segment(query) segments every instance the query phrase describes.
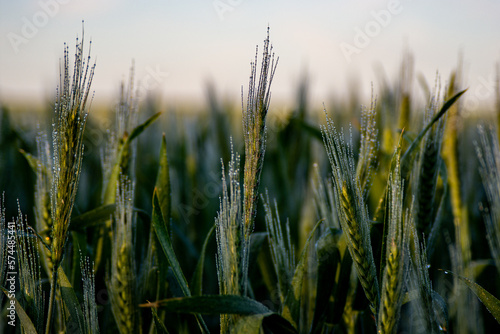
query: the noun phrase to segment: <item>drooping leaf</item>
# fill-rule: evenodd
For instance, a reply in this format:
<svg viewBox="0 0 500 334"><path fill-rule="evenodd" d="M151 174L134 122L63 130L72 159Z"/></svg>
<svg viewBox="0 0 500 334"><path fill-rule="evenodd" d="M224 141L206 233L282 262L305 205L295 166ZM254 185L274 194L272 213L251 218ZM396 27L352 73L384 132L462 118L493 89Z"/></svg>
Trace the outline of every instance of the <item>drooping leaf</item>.
<svg viewBox="0 0 500 334"><path fill-rule="evenodd" d="M478 284L474 282L467 278L449 271L445 271L445 273L453 275L467 285L471 290L479 299L493 316L499 324L500 322L500 300L498 299Z"/></svg>
<svg viewBox="0 0 500 334"><path fill-rule="evenodd" d="M252 299L246 297L235 295L206 295L202 296L195 296L176 298L172 298L139 305L142 307L155 307L178 313L195 313L212 315L225 314L253 315L258 314L269 315L273 312L261 303Z"/></svg>
<svg viewBox="0 0 500 334"><path fill-rule="evenodd" d="M134 139L138 136L147 128L160 116L162 112L159 112L153 115L143 123L135 128L127 139L128 142L132 141Z"/></svg>
<svg viewBox="0 0 500 334"><path fill-rule="evenodd" d="M19 317L20 321L21 321L21 325L25 333L30 334L37 334L37 332L34 325L29 317L23 308L17 300L15 297L13 300L15 304L15 309L17 317ZM0 287L0 288L7 297L9 296L9 291L2 287ZM7 323L11 319L7 317ZM6 303L10 303L10 300L9 302Z"/></svg>
<svg viewBox="0 0 500 334"><path fill-rule="evenodd" d="M62 298L70 314L70 317L66 323L67 329L74 333L84 333L84 325L85 321L80 305L73 288L70 283L62 267L63 266L59 266L57 273L59 281L61 292Z"/></svg>
<svg viewBox="0 0 500 334"><path fill-rule="evenodd" d="M111 204L103 205L91 210L86 212L71 219L70 229L80 231L88 227L94 226L106 221L110 219L110 216L112 216L116 209L116 205L113 203Z"/></svg>
<svg viewBox="0 0 500 334"><path fill-rule="evenodd" d="M135 128L130 135L124 138L124 142L120 146L118 153L117 158L113 166L109 179L104 197L104 204L114 203L115 199L116 189L121 171L122 161L124 157L128 151L132 140L136 138L160 116L162 112L158 112L152 116L147 120L143 123Z"/></svg>

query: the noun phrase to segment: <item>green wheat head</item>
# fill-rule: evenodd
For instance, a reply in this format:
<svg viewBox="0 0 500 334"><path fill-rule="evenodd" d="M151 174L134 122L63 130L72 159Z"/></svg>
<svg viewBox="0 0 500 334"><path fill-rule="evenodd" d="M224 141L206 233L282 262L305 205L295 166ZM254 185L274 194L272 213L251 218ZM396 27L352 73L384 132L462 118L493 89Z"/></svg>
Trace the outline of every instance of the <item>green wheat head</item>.
<svg viewBox="0 0 500 334"><path fill-rule="evenodd" d="M480 142L476 144L476 151L480 165L480 172L489 204L489 209L485 209L484 215L487 232L487 237L489 244L491 253L500 274L500 224L497 222L500 222L500 147L497 136L493 128L487 130L481 125L478 129L479 133Z"/></svg>
<svg viewBox="0 0 500 334"><path fill-rule="evenodd" d="M140 328L137 306L139 297L136 292L136 267L134 257L134 247L133 236L134 220L133 209L134 185L127 177L121 176L119 185L117 189L116 206L114 221L113 240L110 269L107 281L107 286L110 293L111 307L116 323L121 334L130 333L136 333Z"/></svg>
<svg viewBox="0 0 500 334"><path fill-rule="evenodd" d="M87 103L94 72L95 66L90 64L90 56L85 60L83 48L83 36L80 44L77 39L73 74L70 73L69 54L69 48L65 47L61 73L61 80L56 99L52 138L53 147L52 168L51 212L53 224L51 253L53 265L56 269L62 258L72 210L77 191L81 167L83 148L83 134L88 113Z"/></svg>
<svg viewBox="0 0 500 334"><path fill-rule="evenodd" d="M364 290L372 311L376 316L379 303L379 289L375 265L372 250L370 236L370 224L367 209L360 185L360 180L356 177L356 173L352 145L348 145L343 138L343 132L339 133L335 127L332 120L327 117L327 125L321 128L324 142L331 165L337 202L337 209L342 229L346 236L348 243L348 248L355 265L358 277Z"/></svg>
<svg viewBox="0 0 500 334"><path fill-rule="evenodd" d="M224 165L222 162L222 179L223 189L222 196L220 200L220 209L216 218L216 226L217 254L216 258L219 287L219 291L221 295L241 295L245 290L246 278L243 273L246 273L248 263L245 262L245 254L249 252L249 239L245 238L245 234L246 230L243 224L242 217L242 206L239 171L240 157L232 151L228 169L227 180ZM221 315L221 333L227 333L234 325L235 316Z"/></svg>
<svg viewBox="0 0 500 334"><path fill-rule="evenodd" d="M445 119L441 118L431 129L425 136L422 141L419 157L417 161L417 167L414 180L415 194L416 194L415 203L417 231L428 236L430 234L435 213L435 204L436 190L441 160L440 158L445 124ZM426 110L424 121L424 127L428 124L439 110L440 96L438 87L435 88L436 92L432 97Z"/></svg>
<svg viewBox="0 0 500 334"><path fill-rule="evenodd" d="M99 332L97 305L95 299L96 294L95 287L95 280L94 265L88 257L83 257L80 253L80 267L82 275L83 289L83 305L82 305L84 320L84 326L85 334L98 334Z"/></svg>
<svg viewBox="0 0 500 334"><path fill-rule="evenodd" d="M268 35L264 42L261 69L257 78L258 50L258 46L256 52L255 61L251 63L251 73L250 77L246 107L244 109L242 104L243 116L243 130L245 145L245 160L243 189L244 201L243 214L247 236L253 228L253 222L256 212L256 204L258 196L258 188L263 164L266 145L266 118L270 103L271 94L270 89L277 65L278 60L275 62L269 38L269 28Z"/></svg>
<svg viewBox="0 0 500 334"><path fill-rule="evenodd" d="M405 284L407 276L409 259L409 230L408 225L414 223L411 219L411 213L407 211L405 215L403 213L403 203L404 187L401 178L399 156L396 156L396 164L394 170L389 176L388 183L389 183L387 203L388 207L388 220L386 227L388 230L386 240L386 244L385 267L383 272L380 304L378 316L378 323L377 328L380 333L396 333L399 320L401 307L405 291Z"/></svg>
<svg viewBox="0 0 500 334"><path fill-rule="evenodd" d="M278 288L281 304L283 304L289 290L290 290L295 269L295 252L291 243L291 239L289 222L287 221L285 233L283 233L276 201L274 199L274 212L272 210L267 189L265 196L261 196L264 204L266 227L272 259L278 282Z"/></svg>
<svg viewBox="0 0 500 334"><path fill-rule="evenodd" d="M50 146L47 136L45 132L40 132L37 137L37 160L36 173L35 196L35 213L37 230L43 238L44 245L40 245L39 249L42 254L41 259L48 277L52 275L53 264L51 255L52 243L52 233L53 226L51 202L50 198L52 183L52 166Z"/></svg>
<svg viewBox="0 0 500 334"><path fill-rule="evenodd" d="M107 129L107 140L104 147L101 151L101 157L103 176L103 185L102 189L103 203L107 204L115 200L115 194L116 184L109 184L111 180L113 172L113 168L117 162L119 155L121 149L125 143L126 139L131 133L136 126L138 121L138 100L134 85L134 65L131 66L128 85L122 82L120 88L120 95L118 104L115 108L115 114L114 129ZM123 175L127 175L133 182L135 175L135 166L136 144L126 147L122 158L120 162L120 171Z"/></svg>

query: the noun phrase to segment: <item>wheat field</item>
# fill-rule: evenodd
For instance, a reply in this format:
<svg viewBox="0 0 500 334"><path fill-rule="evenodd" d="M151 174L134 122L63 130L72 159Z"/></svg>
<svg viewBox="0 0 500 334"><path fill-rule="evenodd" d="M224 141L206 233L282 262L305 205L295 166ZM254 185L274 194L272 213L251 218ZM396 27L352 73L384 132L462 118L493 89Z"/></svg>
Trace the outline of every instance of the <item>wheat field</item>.
<svg viewBox="0 0 500 334"><path fill-rule="evenodd" d="M372 100L336 101L316 105L309 101L307 81L298 86L294 107L283 116L273 112L273 78L280 75L279 59L271 44L269 28L263 44L259 46L250 67L249 85L244 87L240 111L222 103L210 88L207 107L189 114L167 109L152 99L138 99L133 67L128 81L122 83L118 106L109 109L105 121L94 116L92 80L99 68L84 37L63 49L60 78L54 99L31 125L21 124L6 104L0 104L0 189L3 193L0 209L0 307L0 333L351 333L492 333L500 331L500 99L500 84L496 84L496 114L479 113L465 116L462 100L468 93L460 64L443 81L439 76L433 85L420 80L421 100L409 88L417 78L407 74L412 62L405 58L399 79L372 92Z"/></svg>

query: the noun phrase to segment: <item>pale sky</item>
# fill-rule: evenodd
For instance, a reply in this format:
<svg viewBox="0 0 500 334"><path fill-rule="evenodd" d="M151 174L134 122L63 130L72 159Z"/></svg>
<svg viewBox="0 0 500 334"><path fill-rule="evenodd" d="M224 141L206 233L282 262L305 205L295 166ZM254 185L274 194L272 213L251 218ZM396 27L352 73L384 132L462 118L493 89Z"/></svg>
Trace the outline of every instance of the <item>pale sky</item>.
<svg viewBox="0 0 500 334"><path fill-rule="evenodd" d="M374 64L381 64L390 78L395 79L405 50L409 50L415 58L415 70L433 84L436 72L440 73L444 85L451 70L456 66L459 52L463 55L469 106L490 101L494 98L493 83L496 64L500 61L500 1L487 0L471 1L458 0L432 1L372 1L220 0L152 0L146 1L116 0L0 0L0 103L16 99L37 102L44 101L54 96L58 78L58 65L66 41L74 53L75 38L81 35L82 20L85 20L85 39L92 39L92 58L98 60L93 85L96 102L104 102L116 98L120 81L127 78L132 61L135 61L136 77L144 91L154 90L166 100L185 99L204 101L206 81L214 82L219 96L238 102L242 86L246 87L256 44L262 45L268 24L274 50L280 59L273 87L273 99L294 103L296 86L303 73L308 73L313 102L320 106L332 96L346 96L350 75L356 78L356 87L365 97L370 93L372 81L376 93L378 85ZM415 91L421 92L415 83Z"/></svg>

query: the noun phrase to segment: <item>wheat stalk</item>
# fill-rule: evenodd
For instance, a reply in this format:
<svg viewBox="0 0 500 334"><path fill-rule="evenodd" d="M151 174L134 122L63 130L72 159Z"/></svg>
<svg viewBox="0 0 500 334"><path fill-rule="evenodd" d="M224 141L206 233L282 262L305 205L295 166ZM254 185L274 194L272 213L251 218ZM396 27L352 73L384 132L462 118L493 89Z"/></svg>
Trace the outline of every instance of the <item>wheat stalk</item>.
<svg viewBox="0 0 500 334"><path fill-rule="evenodd" d="M69 55L69 49L65 44L64 55L60 77L60 85L57 91L54 120L52 132L53 153L52 158L51 214L53 225L51 236L52 237L51 258L53 266L52 271L51 290L49 300L48 318L46 326L46 334L49 334L57 281L57 271L63 256L72 210L76 195L81 169L81 164L83 153L83 134L88 113L87 102L94 73L95 65L90 65L90 55L85 60L83 48L84 40L83 35L81 42L76 40L75 60L72 75L70 74Z"/></svg>

